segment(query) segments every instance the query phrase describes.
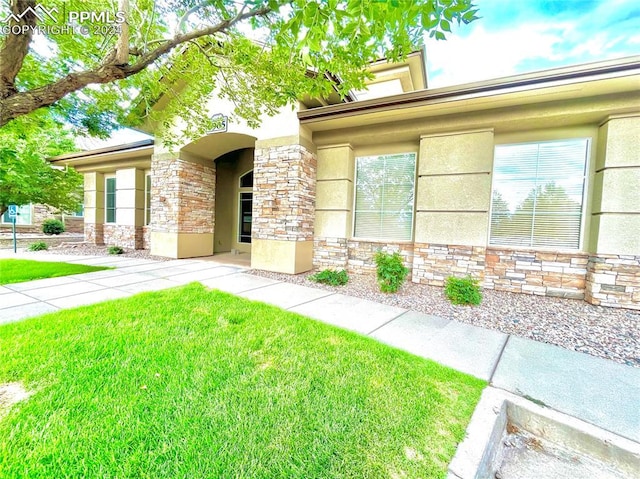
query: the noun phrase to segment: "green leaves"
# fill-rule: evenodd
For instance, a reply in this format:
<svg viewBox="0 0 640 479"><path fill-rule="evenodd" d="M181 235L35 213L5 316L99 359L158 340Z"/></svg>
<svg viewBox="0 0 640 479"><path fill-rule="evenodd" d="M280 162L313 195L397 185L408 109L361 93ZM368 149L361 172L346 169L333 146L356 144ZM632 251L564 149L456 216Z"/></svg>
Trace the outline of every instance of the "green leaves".
<svg viewBox="0 0 640 479"><path fill-rule="evenodd" d="M348 275L346 270L342 270L336 271L330 269L326 269L314 274L309 276L308 279L315 282L326 284L334 286L338 286L345 285L348 281Z"/></svg>
<svg viewBox="0 0 640 479"><path fill-rule="evenodd" d="M453 304L462 305L479 305L482 300L482 295L479 286L479 281L470 277L460 278L451 276L446 279L444 292L446 296Z"/></svg>
<svg viewBox="0 0 640 479"><path fill-rule="evenodd" d="M0 129L0 212L4 212L9 204L19 204L38 203L45 204L64 211L74 211L82 200L82 175L71 169L54 169L45 159L49 157L75 150L75 146L68 131L52 118L51 112L39 111L30 115L19 118Z"/></svg>
<svg viewBox="0 0 640 479"><path fill-rule="evenodd" d="M168 0L161 2L133 0L128 14L130 55L128 65L132 67L179 32L189 34L217 25L223 25L217 33L179 41L174 49L163 53L153 64L130 77L69 93L50 108L60 117L85 133L105 136L118 125L139 126L152 130L164 124L171 125L178 116L184 126L182 135L194 137L204 132L208 114L202 107L213 95L236 104L235 115L253 126L286 104L294 103L304 95L323 96L337 90L343 96L353 89L360 88L367 77L366 68L370 62L383 57L396 62L421 46L425 33L442 40L452 29L452 22L468 23L477 19L477 10L469 0L244 0L211 0L199 3L188 0ZM76 21L76 26L88 28L89 34L48 35L44 41L47 48L31 49L16 80L20 91L48 88L66 75L100 68L108 63L118 39L117 29L105 34L105 25L93 20ZM46 6L58 9L57 27L66 26L69 13L74 11L115 13L118 7L116 0L50 0ZM232 27L220 23L252 11L261 11ZM338 86L324 71L339 75L341 82ZM307 75L308 71L322 74Z"/></svg>
<svg viewBox="0 0 640 479"><path fill-rule="evenodd" d="M378 251L374 256L374 260L377 266L377 275L378 283L382 292L389 293L395 293L399 289L409 273L409 269L404 266L402 256L397 251L392 254L386 253L382 251Z"/></svg>

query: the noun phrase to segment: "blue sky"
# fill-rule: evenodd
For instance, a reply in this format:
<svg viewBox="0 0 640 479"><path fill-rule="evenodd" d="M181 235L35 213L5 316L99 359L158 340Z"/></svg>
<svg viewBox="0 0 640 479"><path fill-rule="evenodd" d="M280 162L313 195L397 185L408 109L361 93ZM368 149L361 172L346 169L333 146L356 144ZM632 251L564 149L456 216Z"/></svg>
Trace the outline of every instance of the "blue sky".
<svg viewBox="0 0 640 479"><path fill-rule="evenodd" d="M632 0L474 0L482 18L470 24L454 28L445 41L427 40L427 64L429 87L434 88L564 66L636 55L640 55L640 2Z"/></svg>

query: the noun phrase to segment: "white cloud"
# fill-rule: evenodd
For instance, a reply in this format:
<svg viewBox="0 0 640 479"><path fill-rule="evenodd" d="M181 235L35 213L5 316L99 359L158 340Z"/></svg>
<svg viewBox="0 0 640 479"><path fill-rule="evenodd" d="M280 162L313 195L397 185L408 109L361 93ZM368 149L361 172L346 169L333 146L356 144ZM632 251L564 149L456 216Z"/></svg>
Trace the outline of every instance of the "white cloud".
<svg viewBox="0 0 640 479"><path fill-rule="evenodd" d="M518 66L526 59L559 59L555 49L562 41L564 35L571 31L572 24L547 25L543 24L525 24L498 31L487 31L480 25L471 32L467 37L451 36L445 41L436 42L430 38L427 42L427 60L432 77L428 79L431 88L463 83L511 75L518 73Z"/></svg>
<svg viewBox="0 0 640 479"><path fill-rule="evenodd" d="M633 0L604 0L586 5L581 0L566 0L561 4L550 5L542 0L531 0L525 4L515 3L508 0L477 0L481 5L481 19L449 35L447 40L439 42L426 38L429 86L433 88L507 76L526 72L640 54L640 37L637 32L640 19L640 9Z"/></svg>

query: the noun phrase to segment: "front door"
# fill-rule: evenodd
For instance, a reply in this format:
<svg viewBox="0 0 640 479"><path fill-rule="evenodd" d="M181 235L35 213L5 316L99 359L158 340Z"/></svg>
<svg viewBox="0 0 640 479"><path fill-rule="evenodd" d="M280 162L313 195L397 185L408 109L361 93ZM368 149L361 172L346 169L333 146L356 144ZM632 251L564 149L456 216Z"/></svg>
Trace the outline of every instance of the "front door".
<svg viewBox="0 0 640 479"><path fill-rule="evenodd" d="M252 202L253 192L240 192L239 219L239 237L238 241L241 243L251 243L252 213Z"/></svg>

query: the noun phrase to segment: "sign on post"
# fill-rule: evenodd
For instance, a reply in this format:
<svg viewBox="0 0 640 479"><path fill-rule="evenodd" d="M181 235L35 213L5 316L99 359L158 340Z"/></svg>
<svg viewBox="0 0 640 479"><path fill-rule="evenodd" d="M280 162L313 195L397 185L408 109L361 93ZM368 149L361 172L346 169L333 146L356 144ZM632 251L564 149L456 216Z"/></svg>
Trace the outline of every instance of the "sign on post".
<svg viewBox="0 0 640 479"><path fill-rule="evenodd" d="M8 208L8 213L9 217L12 221L13 244L14 253L18 252L17 251L16 228L16 219L18 215L18 206L14 204L10 204Z"/></svg>

